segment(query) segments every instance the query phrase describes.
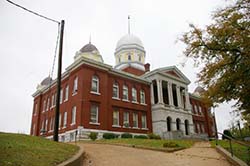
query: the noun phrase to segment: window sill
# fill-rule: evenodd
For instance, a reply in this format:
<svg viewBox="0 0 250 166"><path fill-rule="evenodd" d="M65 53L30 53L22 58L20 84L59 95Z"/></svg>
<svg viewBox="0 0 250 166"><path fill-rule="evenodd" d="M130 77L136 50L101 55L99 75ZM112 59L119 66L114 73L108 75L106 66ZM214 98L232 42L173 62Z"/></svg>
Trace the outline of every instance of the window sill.
<svg viewBox="0 0 250 166"><path fill-rule="evenodd" d="M122 128L121 127L120 125L112 125L112 127L118 128Z"/></svg>
<svg viewBox="0 0 250 166"><path fill-rule="evenodd" d="M132 127L132 129L141 129L137 127L136 127Z"/></svg>
<svg viewBox="0 0 250 166"><path fill-rule="evenodd" d="M72 96L75 96L77 93L77 91L76 91L72 93Z"/></svg>
<svg viewBox="0 0 250 166"><path fill-rule="evenodd" d="M122 128L125 128L130 129L131 127L122 126Z"/></svg>
<svg viewBox="0 0 250 166"><path fill-rule="evenodd" d="M126 99L122 99L122 101L126 102L130 102L130 101Z"/></svg>
<svg viewBox="0 0 250 166"><path fill-rule="evenodd" d="M132 101L133 104L140 104L136 101Z"/></svg>
<svg viewBox="0 0 250 166"><path fill-rule="evenodd" d="M90 93L93 94L98 95L102 95L98 92L91 91Z"/></svg>
<svg viewBox="0 0 250 166"><path fill-rule="evenodd" d="M61 128L64 129L67 127L65 126L63 127Z"/></svg>
<svg viewBox="0 0 250 166"><path fill-rule="evenodd" d="M150 130L147 128L141 128L141 130Z"/></svg>
<svg viewBox="0 0 250 166"><path fill-rule="evenodd" d="M116 97L112 97L112 99L117 100L121 100L121 99Z"/></svg>
<svg viewBox="0 0 250 166"><path fill-rule="evenodd" d="M89 122L89 124L94 125L98 125L99 127L100 123Z"/></svg>
<svg viewBox="0 0 250 166"><path fill-rule="evenodd" d="M139 103L142 105L147 106L147 104L145 103Z"/></svg>
<svg viewBox="0 0 250 166"><path fill-rule="evenodd" d="M65 99L64 102L67 102L68 100L69 99Z"/></svg>
<svg viewBox="0 0 250 166"><path fill-rule="evenodd" d="M70 126L74 126L75 124L76 123L71 123Z"/></svg>

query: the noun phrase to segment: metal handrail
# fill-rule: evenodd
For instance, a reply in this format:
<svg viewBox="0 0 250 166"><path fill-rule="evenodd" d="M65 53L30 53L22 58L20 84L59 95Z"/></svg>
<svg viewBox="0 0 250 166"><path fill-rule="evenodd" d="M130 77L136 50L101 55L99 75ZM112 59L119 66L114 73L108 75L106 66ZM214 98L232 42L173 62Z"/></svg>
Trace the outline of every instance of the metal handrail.
<svg viewBox="0 0 250 166"><path fill-rule="evenodd" d="M244 146L246 146L248 151L250 157L250 154L250 145L243 142L235 139L222 133L218 132L216 133L219 134L225 137L229 140L230 147L230 151L232 158L234 155L232 145L232 141ZM216 145L218 145L218 137L216 137ZM249 161L250 163L250 158L249 156Z"/></svg>

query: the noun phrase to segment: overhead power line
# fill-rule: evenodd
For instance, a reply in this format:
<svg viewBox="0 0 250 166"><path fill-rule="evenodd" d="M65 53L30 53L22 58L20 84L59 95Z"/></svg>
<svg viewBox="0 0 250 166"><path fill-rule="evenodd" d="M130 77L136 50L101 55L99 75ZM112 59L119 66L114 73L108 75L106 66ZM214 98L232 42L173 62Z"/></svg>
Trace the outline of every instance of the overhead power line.
<svg viewBox="0 0 250 166"><path fill-rule="evenodd" d="M38 16L47 20L60 24L60 22L50 18L37 13L38 12L35 12L24 7L9 0L5 0L8 2L20 8L21 8L26 11Z"/></svg>

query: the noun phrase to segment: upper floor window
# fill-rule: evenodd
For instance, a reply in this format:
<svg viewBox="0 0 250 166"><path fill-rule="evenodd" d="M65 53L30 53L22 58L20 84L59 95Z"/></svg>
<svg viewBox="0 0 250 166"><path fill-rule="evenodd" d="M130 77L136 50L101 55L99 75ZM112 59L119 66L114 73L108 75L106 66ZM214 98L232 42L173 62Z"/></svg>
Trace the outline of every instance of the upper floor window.
<svg viewBox="0 0 250 166"><path fill-rule="evenodd" d="M119 126L119 111L118 110L114 110L113 113L113 125L115 126Z"/></svg>
<svg viewBox="0 0 250 166"><path fill-rule="evenodd" d="M134 88L132 88L132 102L137 102L137 90Z"/></svg>
<svg viewBox="0 0 250 166"><path fill-rule="evenodd" d="M93 123L97 124L98 122L99 107L96 105L91 105L91 109L90 122Z"/></svg>
<svg viewBox="0 0 250 166"><path fill-rule="evenodd" d="M48 97L47 101L47 105L46 110L47 112L49 110L50 98Z"/></svg>
<svg viewBox="0 0 250 166"><path fill-rule="evenodd" d="M61 89L60 92L60 103L62 103L63 99L63 89Z"/></svg>
<svg viewBox="0 0 250 166"><path fill-rule="evenodd" d="M36 115L37 113L37 103L35 103L34 108L33 114Z"/></svg>
<svg viewBox="0 0 250 166"><path fill-rule="evenodd" d="M75 77L73 84L73 92L71 93L76 94L77 93L78 87L78 77Z"/></svg>
<svg viewBox="0 0 250 166"><path fill-rule="evenodd" d="M71 125L72 125L76 123L76 107L75 105L72 109L72 114L71 121Z"/></svg>
<svg viewBox="0 0 250 166"><path fill-rule="evenodd" d="M134 128L138 128L138 114L137 113L133 113L133 126Z"/></svg>
<svg viewBox="0 0 250 166"><path fill-rule="evenodd" d="M147 127L147 121L146 114L143 114L141 118L142 124L142 128L146 129Z"/></svg>
<svg viewBox="0 0 250 166"><path fill-rule="evenodd" d="M131 56L129 52L128 56L128 60L131 60Z"/></svg>
<svg viewBox="0 0 250 166"><path fill-rule="evenodd" d="M51 101L51 109L54 105L54 94L52 94Z"/></svg>
<svg viewBox="0 0 250 166"><path fill-rule="evenodd" d="M202 108L201 106L198 106L200 116L201 115L203 115Z"/></svg>
<svg viewBox="0 0 250 166"><path fill-rule="evenodd" d="M99 78L97 76L93 76L92 78L91 91L92 92L99 93Z"/></svg>
<svg viewBox="0 0 250 166"><path fill-rule="evenodd" d="M119 98L119 87L118 83L115 82L113 85L113 93L112 97L115 98Z"/></svg>
<svg viewBox="0 0 250 166"><path fill-rule="evenodd" d="M46 98L43 103L43 113L46 109Z"/></svg>
<svg viewBox="0 0 250 166"><path fill-rule="evenodd" d="M128 87L125 85L123 85L123 100L128 100Z"/></svg>
<svg viewBox="0 0 250 166"><path fill-rule="evenodd" d="M69 88L68 84L65 89L65 97L64 101L67 101L68 99Z"/></svg>
<svg viewBox="0 0 250 166"><path fill-rule="evenodd" d="M145 104L145 91L144 90L140 90L140 100L141 104Z"/></svg>
<svg viewBox="0 0 250 166"><path fill-rule="evenodd" d="M48 119L46 119L45 124L45 131L48 131Z"/></svg>

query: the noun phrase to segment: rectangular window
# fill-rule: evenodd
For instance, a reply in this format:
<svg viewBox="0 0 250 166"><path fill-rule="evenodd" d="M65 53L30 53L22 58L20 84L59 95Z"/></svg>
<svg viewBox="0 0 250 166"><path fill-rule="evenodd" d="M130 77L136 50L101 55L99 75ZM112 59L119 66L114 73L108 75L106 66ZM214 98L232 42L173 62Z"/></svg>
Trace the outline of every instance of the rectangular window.
<svg viewBox="0 0 250 166"><path fill-rule="evenodd" d="M60 92L60 105L62 103L63 99L63 89L61 89Z"/></svg>
<svg viewBox="0 0 250 166"><path fill-rule="evenodd" d="M46 109L46 98L43 103L43 113Z"/></svg>
<svg viewBox="0 0 250 166"><path fill-rule="evenodd" d="M137 102L137 90L134 88L132 88L132 102Z"/></svg>
<svg viewBox="0 0 250 166"><path fill-rule="evenodd" d="M65 97L64 101L67 101L68 99L69 88L68 84L65 89Z"/></svg>
<svg viewBox="0 0 250 166"><path fill-rule="evenodd" d="M56 106L57 94L56 92L54 95L53 107L55 107Z"/></svg>
<svg viewBox="0 0 250 166"><path fill-rule="evenodd" d="M113 112L113 125L115 126L119 126L119 111L115 110Z"/></svg>
<svg viewBox="0 0 250 166"><path fill-rule="evenodd" d="M47 105L46 110L47 112L49 110L50 98L48 97L47 101Z"/></svg>
<svg viewBox="0 0 250 166"><path fill-rule="evenodd" d="M134 128L138 128L138 114L137 113L133 113L133 126Z"/></svg>
<svg viewBox="0 0 250 166"><path fill-rule="evenodd" d="M97 105L91 105L91 109L90 122L93 123L98 123L98 115L99 109Z"/></svg>
<svg viewBox="0 0 250 166"><path fill-rule="evenodd" d="M78 87L78 78L77 76L74 80L73 87L73 92L71 93L76 94L77 93Z"/></svg>
<svg viewBox="0 0 250 166"><path fill-rule="evenodd" d="M61 126L61 112L59 115L59 123L58 128L62 127Z"/></svg>
<svg viewBox="0 0 250 166"><path fill-rule="evenodd" d="M51 117L50 124L50 129L48 130L52 131L53 129L53 117Z"/></svg>
<svg viewBox="0 0 250 166"><path fill-rule="evenodd" d="M129 127L129 112L124 112L123 115L123 127Z"/></svg>
<svg viewBox="0 0 250 166"><path fill-rule="evenodd" d="M48 131L48 119L46 119L45 124L45 131Z"/></svg>
<svg viewBox="0 0 250 166"><path fill-rule="evenodd" d="M201 106L198 106L200 115L204 115L203 114Z"/></svg>
<svg viewBox="0 0 250 166"><path fill-rule="evenodd" d="M72 114L71 125L75 124L76 122L76 107L75 105L72 109Z"/></svg>
<svg viewBox="0 0 250 166"><path fill-rule="evenodd" d="M119 98L119 87L118 83L114 83L113 86L113 96L111 97L115 98Z"/></svg>
<svg viewBox="0 0 250 166"><path fill-rule="evenodd" d="M35 128L36 124L35 126L35 122L33 125L33 129L32 134L34 137L36 135L35 130L36 132Z"/></svg>
<svg viewBox="0 0 250 166"><path fill-rule="evenodd" d="M147 119L145 114L143 114L141 118L143 119L141 119L142 121L142 128L146 129L147 127Z"/></svg>
<svg viewBox="0 0 250 166"><path fill-rule="evenodd" d="M64 112L64 116L63 127L65 128L67 124L67 112Z"/></svg>
<svg viewBox="0 0 250 166"><path fill-rule="evenodd" d="M140 93L140 100L141 104L145 104L145 94L144 90L141 90Z"/></svg>
<svg viewBox="0 0 250 166"><path fill-rule="evenodd" d="M125 85L123 85L123 100L128 100L128 87Z"/></svg>
<svg viewBox="0 0 250 166"><path fill-rule="evenodd" d="M97 76L93 76L92 78L91 91L97 93L99 93L99 78Z"/></svg>
<svg viewBox="0 0 250 166"><path fill-rule="evenodd" d="M34 109L34 113L32 114L36 115L37 113L37 103L35 103Z"/></svg>
<svg viewBox="0 0 250 166"><path fill-rule="evenodd" d="M51 103L51 109L54 105L54 94L52 94Z"/></svg>

